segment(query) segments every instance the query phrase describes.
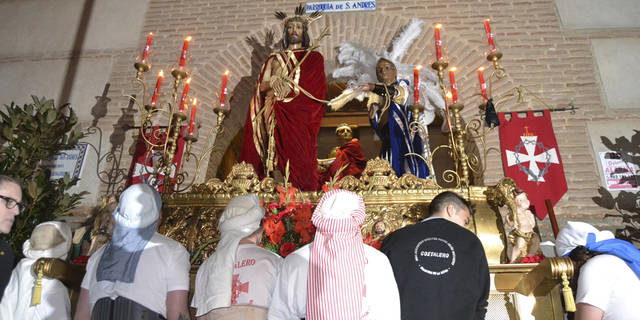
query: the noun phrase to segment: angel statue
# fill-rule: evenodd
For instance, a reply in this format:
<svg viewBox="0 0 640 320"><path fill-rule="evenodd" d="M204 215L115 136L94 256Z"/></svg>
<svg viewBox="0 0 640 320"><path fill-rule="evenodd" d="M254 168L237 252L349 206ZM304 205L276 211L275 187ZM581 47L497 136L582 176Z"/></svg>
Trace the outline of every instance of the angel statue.
<svg viewBox="0 0 640 320"><path fill-rule="evenodd" d="M332 76L337 79L348 79L347 89L328 104L333 111L338 110L352 99L368 99L367 106L372 127L382 142L380 157L387 160L398 176L408 172L420 178L432 177L427 163L430 153L426 128L434 120L436 108L444 111L445 103L439 91L439 81L436 75L426 70L421 70L419 87L421 96L421 101L425 106L424 111L420 113L418 119L424 130L411 130L409 125L414 117L408 106L413 102L408 99L410 91L408 79L413 75L413 65L398 63L410 45L421 34L424 21L414 18L393 41L391 50L378 54L372 49L359 46L351 42L345 42L339 46L338 60L343 66L333 71Z"/></svg>

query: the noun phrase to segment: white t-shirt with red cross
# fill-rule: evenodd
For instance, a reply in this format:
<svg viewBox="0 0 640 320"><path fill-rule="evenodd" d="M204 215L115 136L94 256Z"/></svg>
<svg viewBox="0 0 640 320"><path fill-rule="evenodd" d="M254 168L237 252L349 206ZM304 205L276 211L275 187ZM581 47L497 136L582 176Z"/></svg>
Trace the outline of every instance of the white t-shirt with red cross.
<svg viewBox="0 0 640 320"><path fill-rule="evenodd" d="M232 305L250 305L268 308L270 304L272 295L275 285L276 277L281 267L283 259L278 255L253 244L239 244L236 254L236 259L233 270L232 289Z"/></svg>

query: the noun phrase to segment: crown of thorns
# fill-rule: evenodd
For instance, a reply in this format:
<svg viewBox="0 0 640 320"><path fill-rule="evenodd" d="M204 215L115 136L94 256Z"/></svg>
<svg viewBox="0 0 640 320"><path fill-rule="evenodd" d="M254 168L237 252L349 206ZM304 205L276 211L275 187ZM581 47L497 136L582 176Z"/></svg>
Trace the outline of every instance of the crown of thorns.
<svg viewBox="0 0 640 320"><path fill-rule="evenodd" d="M282 20L284 25L293 20L300 21L305 25L309 25L318 19L322 17L323 12L319 10L311 13L307 15L306 12L306 7L300 3L295 9L295 16L288 17L286 13L282 11L276 11L275 16L277 19Z"/></svg>

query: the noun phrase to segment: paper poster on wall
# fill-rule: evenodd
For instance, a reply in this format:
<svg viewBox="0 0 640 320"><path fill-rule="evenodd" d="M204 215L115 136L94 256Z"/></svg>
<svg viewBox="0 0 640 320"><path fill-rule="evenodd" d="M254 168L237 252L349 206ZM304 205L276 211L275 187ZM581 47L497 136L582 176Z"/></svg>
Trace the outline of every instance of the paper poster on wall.
<svg viewBox="0 0 640 320"><path fill-rule="evenodd" d="M51 175L50 179L53 180L63 178L66 172L71 178L76 178L80 176L88 145L87 143L80 143L73 149L61 151L58 155L55 156L51 164Z"/></svg>
<svg viewBox="0 0 640 320"><path fill-rule="evenodd" d="M610 191L633 190L639 190L637 178L639 167L631 162L624 161L619 153L610 151L599 153L602 166L603 174L607 189Z"/></svg>

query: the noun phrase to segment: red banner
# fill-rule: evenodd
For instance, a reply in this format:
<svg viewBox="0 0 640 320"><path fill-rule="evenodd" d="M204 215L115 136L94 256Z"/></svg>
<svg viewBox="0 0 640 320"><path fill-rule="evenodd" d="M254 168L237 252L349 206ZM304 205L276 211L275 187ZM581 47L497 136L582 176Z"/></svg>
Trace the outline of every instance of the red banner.
<svg viewBox="0 0 640 320"><path fill-rule="evenodd" d="M156 187L159 192L162 192L164 181L164 172L160 173L156 176L153 176L154 169L162 162L164 141L166 137L164 130L156 126L152 128L153 132L145 134L146 140L139 134L137 143L126 183L125 188L131 185L141 183L145 180L148 183ZM185 142L183 138L183 132L187 126L182 126L180 132L175 155L172 162L170 178L175 183L176 175L180 168ZM147 143L147 141L159 146L150 150L151 146ZM153 133L158 132L158 134Z"/></svg>
<svg viewBox="0 0 640 320"><path fill-rule="evenodd" d="M567 185L561 159L552 125L549 111L545 110L542 116L535 116L532 110L528 112L525 118L520 118L516 112L511 113L508 122L503 112L498 114L500 122L499 132L503 167L506 176L512 178L516 183L518 187L526 192L536 214L540 219L544 219L548 213L544 203L545 199L550 199L554 206L567 191Z"/></svg>

